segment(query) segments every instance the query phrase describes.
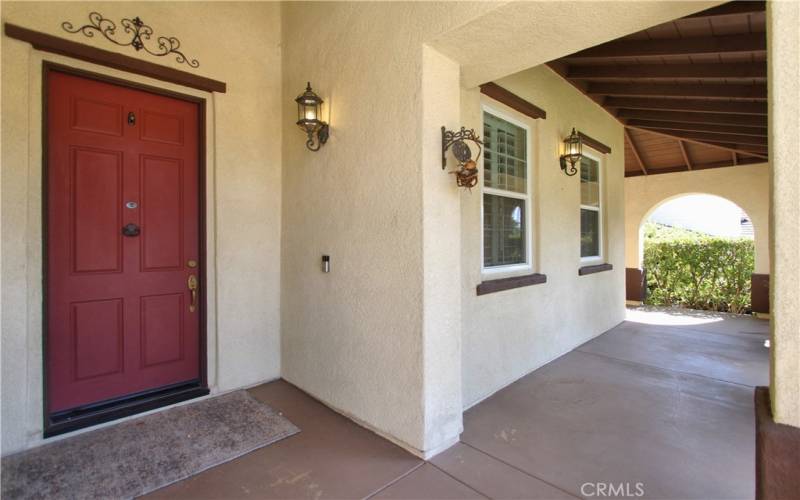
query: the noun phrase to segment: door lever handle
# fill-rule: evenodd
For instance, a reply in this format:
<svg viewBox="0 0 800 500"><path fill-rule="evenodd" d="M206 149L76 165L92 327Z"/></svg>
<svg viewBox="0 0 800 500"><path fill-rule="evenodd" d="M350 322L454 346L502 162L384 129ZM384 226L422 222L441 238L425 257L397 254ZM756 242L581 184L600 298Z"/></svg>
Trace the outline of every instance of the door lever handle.
<svg viewBox="0 0 800 500"><path fill-rule="evenodd" d="M197 303L198 281L196 275L193 274L189 276L187 281L187 285L191 293L191 302L189 308L189 312L195 312Z"/></svg>

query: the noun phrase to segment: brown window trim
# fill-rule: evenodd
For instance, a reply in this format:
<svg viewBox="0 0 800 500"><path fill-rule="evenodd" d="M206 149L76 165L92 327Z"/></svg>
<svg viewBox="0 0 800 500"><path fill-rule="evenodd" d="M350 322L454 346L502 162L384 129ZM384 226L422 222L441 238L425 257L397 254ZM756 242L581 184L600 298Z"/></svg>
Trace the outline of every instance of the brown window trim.
<svg viewBox="0 0 800 500"><path fill-rule="evenodd" d="M29 43L36 49L66 56L85 61L141 75L172 83L205 91L226 93L226 83L128 56L96 48L18 26L5 22L5 35L11 38Z"/></svg>
<svg viewBox="0 0 800 500"><path fill-rule="evenodd" d="M517 288L546 283L547 279L546 275L537 273L526 275L490 280L481 282L476 288L476 292L478 296Z"/></svg>
<svg viewBox="0 0 800 500"><path fill-rule="evenodd" d="M583 266L578 269L578 275L581 276L598 273L600 272L609 271L613 269L612 265L608 263L604 263L602 264L586 266Z"/></svg>
<svg viewBox="0 0 800 500"><path fill-rule="evenodd" d="M578 134L580 136L582 143L590 147L603 154L611 154L611 148L603 143L579 131Z"/></svg>
<svg viewBox="0 0 800 500"><path fill-rule="evenodd" d="M536 106L532 103L492 82L480 85L481 93L525 115L535 119L546 119L546 111Z"/></svg>

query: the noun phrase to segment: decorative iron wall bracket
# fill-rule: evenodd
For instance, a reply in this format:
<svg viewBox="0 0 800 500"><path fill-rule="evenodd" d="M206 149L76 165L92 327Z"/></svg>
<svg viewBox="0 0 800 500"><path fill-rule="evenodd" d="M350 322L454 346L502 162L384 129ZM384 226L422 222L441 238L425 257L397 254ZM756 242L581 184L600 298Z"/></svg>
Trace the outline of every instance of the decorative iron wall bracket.
<svg viewBox="0 0 800 500"><path fill-rule="evenodd" d="M442 138L442 169L444 170L447 165L446 153L450 148L454 156L458 162L457 169L449 172L456 175L456 182L459 187L472 188L478 183L478 176L477 161L480 157L483 143L473 129L468 130L462 127L456 132L447 130L443 125L441 128ZM472 151L465 141L472 141L478 148L477 156L472 160Z"/></svg>
<svg viewBox="0 0 800 500"><path fill-rule="evenodd" d="M446 155L447 150L453 147L453 153L460 165L471 159L471 151L468 146L464 141L473 141L479 148L475 161L479 158L482 151L481 146L483 143L473 129L467 130L463 127L457 132L447 130L443 125L441 128L442 136L442 170L444 170L447 164Z"/></svg>
<svg viewBox="0 0 800 500"><path fill-rule="evenodd" d="M131 39L118 39L116 23L104 17L98 12L90 12L89 17L90 23L76 28L71 22L66 21L61 24L62 28L69 33L81 33L87 37L92 38L96 32L101 34L108 40L119 46L131 46L137 51L144 50L148 53L155 56L162 56L175 55L177 63L184 63L193 68L199 68L199 62L195 59L190 59L180 50L180 41L174 37L157 36L155 42L147 43L153 36L153 29L147 25L137 16L132 19L124 18L120 21L126 35L130 35Z"/></svg>

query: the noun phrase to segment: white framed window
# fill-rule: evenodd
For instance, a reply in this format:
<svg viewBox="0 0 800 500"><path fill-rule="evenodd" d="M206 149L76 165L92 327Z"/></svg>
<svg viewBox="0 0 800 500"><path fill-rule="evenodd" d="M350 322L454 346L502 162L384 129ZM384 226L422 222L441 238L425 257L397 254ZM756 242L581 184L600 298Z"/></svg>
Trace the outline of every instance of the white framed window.
<svg viewBox="0 0 800 500"><path fill-rule="evenodd" d="M484 274L510 273L532 269L532 228L530 183L531 177L531 130L528 125L485 104L483 108L484 141L482 195L482 270Z"/></svg>
<svg viewBox="0 0 800 500"><path fill-rule="evenodd" d="M580 164L580 250L581 262L598 262L603 260L604 231L603 222L603 171L600 157L584 151Z"/></svg>

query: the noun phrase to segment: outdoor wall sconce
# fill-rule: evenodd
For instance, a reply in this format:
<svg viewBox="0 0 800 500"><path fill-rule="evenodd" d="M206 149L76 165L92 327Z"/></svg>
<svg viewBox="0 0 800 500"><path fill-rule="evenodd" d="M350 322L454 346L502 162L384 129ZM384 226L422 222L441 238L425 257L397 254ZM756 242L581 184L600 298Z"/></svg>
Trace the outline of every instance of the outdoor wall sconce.
<svg viewBox="0 0 800 500"><path fill-rule="evenodd" d="M307 148L312 151L318 151L322 145L326 143L329 137L329 125L319 119L323 100L313 91L309 81L305 92L295 99L298 106L298 120L296 123L307 135L308 139L306 143Z"/></svg>
<svg viewBox="0 0 800 500"><path fill-rule="evenodd" d="M483 143L475 133L474 129L467 130L462 126L459 132L447 131L445 126L441 127L442 137L442 169L444 170L447 164L446 155L447 150L452 148L452 153L458 162L457 169L450 172L456 176L456 182L458 187L462 187L469 189L478 184L478 174L477 161L481 155ZM478 148L477 154L474 160L472 158L472 152L469 146L465 141L470 141L475 143Z"/></svg>
<svg viewBox="0 0 800 500"><path fill-rule="evenodd" d="M560 157L560 165L563 172L568 176L574 176L577 172L576 165L582 157L582 141L580 135L576 133L575 129L573 128L571 133L568 137L564 139L564 153Z"/></svg>

